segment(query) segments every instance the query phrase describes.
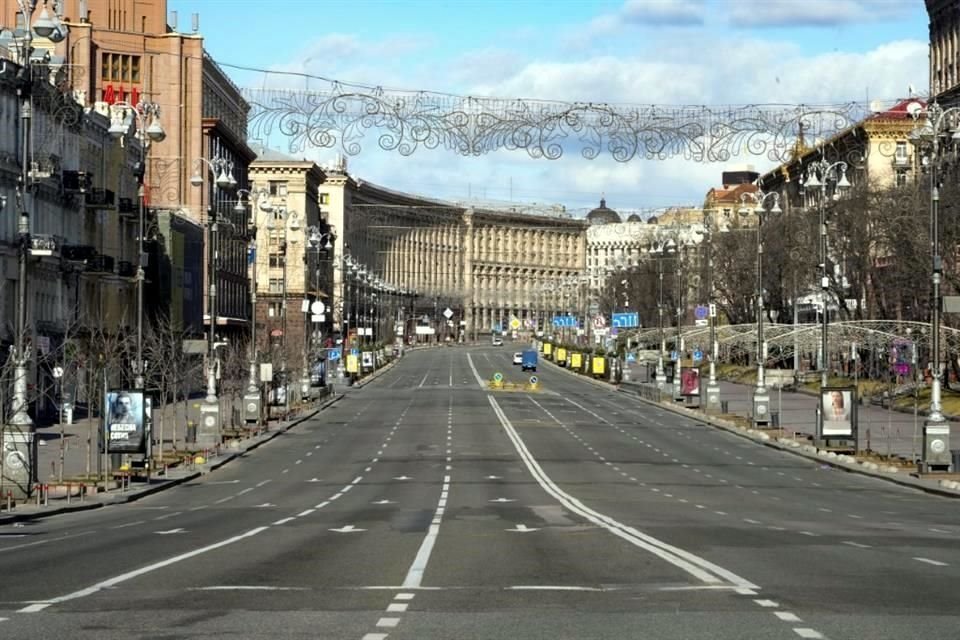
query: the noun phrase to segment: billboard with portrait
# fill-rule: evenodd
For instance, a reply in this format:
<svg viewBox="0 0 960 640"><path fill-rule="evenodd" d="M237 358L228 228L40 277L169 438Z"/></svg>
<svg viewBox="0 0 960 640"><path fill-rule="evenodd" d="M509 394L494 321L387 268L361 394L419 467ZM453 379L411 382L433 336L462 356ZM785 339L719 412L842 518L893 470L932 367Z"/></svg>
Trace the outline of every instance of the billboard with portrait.
<svg viewBox="0 0 960 640"><path fill-rule="evenodd" d="M700 396L700 373L699 369L692 367L681 367L680 384L681 395L688 396Z"/></svg>
<svg viewBox="0 0 960 640"><path fill-rule="evenodd" d="M114 390L106 393L105 434L108 453L145 453L146 448L145 400L143 391L137 390Z"/></svg>
<svg viewBox="0 0 960 640"><path fill-rule="evenodd" d="M823 387L821 393L821 437L854 437L856 420L855 399L855 390L851 387Z"/></svg>

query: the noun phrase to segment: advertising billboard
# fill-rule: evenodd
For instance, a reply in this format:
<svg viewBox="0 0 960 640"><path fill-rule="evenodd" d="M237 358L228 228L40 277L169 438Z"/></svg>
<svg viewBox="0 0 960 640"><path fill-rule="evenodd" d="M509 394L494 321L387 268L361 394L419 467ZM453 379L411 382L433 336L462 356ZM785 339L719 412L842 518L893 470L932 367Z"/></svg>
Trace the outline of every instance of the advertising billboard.
<svg viewBox="0 0 960 640"><path fill-rule="evenodd" d="M699 369L692 367L681 367L680 379L681 395L688 396L700 396L700 373Z"/></svg>
<svg viewBox="0 0 960 640"><path fill-rule="evenodd" d="M853 437L855 432L856 415L855 406L855 395L852 388L842 387L824 387L821 393L821 437Z"/></svg>
<svg viewBox="0 0 960 640"><path fill-rule="evenodd" d="M106 394L105 430L108 453L146 453L146 405L144 393L138 390L113 390Z"/></svg>

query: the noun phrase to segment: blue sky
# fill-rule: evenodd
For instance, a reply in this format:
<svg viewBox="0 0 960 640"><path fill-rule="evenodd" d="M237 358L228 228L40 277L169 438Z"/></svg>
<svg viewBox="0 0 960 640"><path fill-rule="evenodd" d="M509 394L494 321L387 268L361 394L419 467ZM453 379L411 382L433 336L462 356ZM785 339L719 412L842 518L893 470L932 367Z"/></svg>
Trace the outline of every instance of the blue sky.
<svg viewBox="0 0 960 640"><path fill-rule="evenodd" d="M189 30L190 14L198 12L207 50L219 61L249 67L305 72L323 77L389 87L467 94L620 103L671 104L815 103L904 97L910 85L923 94L927 87L927 17L922 0L512 0L417 0L387 1L287 0L281 4L248 0L169 0L169 9L178 11L180 31ZM482 195L492 198L561 203L573 209L589 207L605 194L611 206L629 209L700 203L706 190L717 184L724 165L695 164L676 159L663 162L637 160L622 165L604 156L590 162L576 156L554 161L528 159L523 152L500 152L477 158L463 158L446 151L418 152L408 158L379 150L369 136L362 153L349 159L352 174L397 189L448 198ZM240 86L264 86L264 75L228 70ZM334 157L330 149L308 154L320 162ZM763 170L770 165L762 158L741 158Z"/></svg>

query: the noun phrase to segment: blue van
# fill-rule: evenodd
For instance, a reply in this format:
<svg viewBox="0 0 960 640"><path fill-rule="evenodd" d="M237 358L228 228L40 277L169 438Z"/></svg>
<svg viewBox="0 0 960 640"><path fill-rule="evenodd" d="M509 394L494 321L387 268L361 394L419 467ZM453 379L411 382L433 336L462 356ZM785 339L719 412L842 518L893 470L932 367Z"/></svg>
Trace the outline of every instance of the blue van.
<svg viewBox="0 0 960 640"><path fill-rule="evenodd" d="M522 371L536 371L537 367L537 352L534 350L524 350L522 353L522 359L521 361Z"/></svg>

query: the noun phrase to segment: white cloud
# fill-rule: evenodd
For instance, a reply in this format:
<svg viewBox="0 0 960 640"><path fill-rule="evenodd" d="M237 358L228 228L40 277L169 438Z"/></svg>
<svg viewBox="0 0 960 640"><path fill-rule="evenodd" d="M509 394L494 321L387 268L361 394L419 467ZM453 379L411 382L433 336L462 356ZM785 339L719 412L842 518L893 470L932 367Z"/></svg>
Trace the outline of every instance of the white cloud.
<svg viewBox="0 0 960 640"><path fill-rule="evenodd" d="M626 0L620 12L622 19L628 22L655 25L696 25L703 24L706 10L705 0Z"/></svg>
<svg viewBox="0 0 960 640"><path fill-rule="evenodd" d="M838 25L892 20L907 14L909 3L904 0L766 0L759 5L751 1L740 0L732 3L729 19L732 25L746 27L829 27Z"/></svg>

